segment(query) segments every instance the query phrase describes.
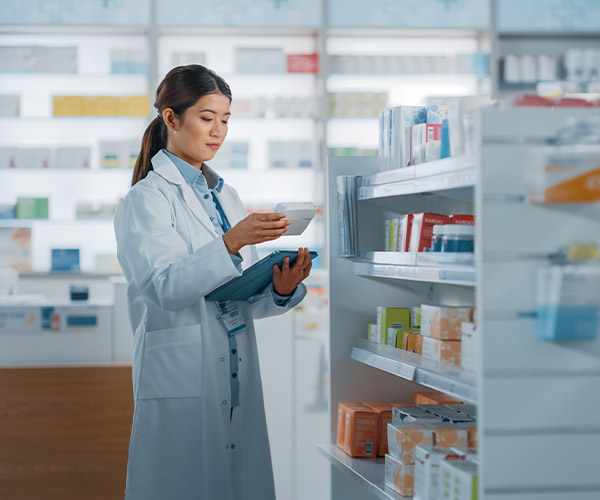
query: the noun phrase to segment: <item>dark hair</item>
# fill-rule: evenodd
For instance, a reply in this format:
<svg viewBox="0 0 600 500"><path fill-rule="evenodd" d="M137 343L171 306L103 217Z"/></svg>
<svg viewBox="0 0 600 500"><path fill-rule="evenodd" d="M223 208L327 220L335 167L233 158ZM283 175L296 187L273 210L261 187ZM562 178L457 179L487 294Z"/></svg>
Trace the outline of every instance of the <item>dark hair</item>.
<svg viewBox="0 0 600 500"><path fill-rule="evenodd" d="M159 151L167 146L167 128L162 119L162 112L170 107L176 115L182 117L187 109L192 106L202 97L209 94L220 93L232 100L231 89L224 79L211 70L201 65L192 64L171 69L158 86L154 105L159 115L150 123L143 136L140 153L135 164L132 182L132 186L146 177L153 168L151 162L152 157Z"/></svg>

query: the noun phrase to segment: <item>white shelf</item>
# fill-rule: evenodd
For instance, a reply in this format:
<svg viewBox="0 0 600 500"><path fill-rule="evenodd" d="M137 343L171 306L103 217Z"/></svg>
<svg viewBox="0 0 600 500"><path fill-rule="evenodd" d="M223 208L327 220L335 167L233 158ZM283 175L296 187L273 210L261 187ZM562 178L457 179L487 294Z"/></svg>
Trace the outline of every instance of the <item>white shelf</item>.
<svg viewBox="0 0 600 500"><path fill-rule="evenodd" d="M445 393L458 398L463 401L475 404L477 403L477 389L474 373L466 371L459 367L423 357L417 354L408 352L389 346L383 345L364 339L358 339L352 350L351 356L353 360L419 384Z"/></svg>
<svg viewBox="0 0 600 500"><path fill-rule="evenodd" d="M113 218L99 219L47 219L42 218L38 219L0 219L0 228L14 228L31 227L37 224L71 225L77 224L78 225L110 225L114 224Z"/></svg>
<svg viewBox="0 0 600 500"><path fill-rule="evenodd" d="M385 462L384 457L370 458L352 458L332 444L318 446L319 453L329 461L333 465L366 488L371 493L381 500L408 500L413 497L405 497L401 496L390 488L385 486Z"/></svg>
<svg viewBox="0 0 600 500"><path fill-rule="evenodd" d="M391 252L364 252L354 262L354 272L358 275L394 279L448 284L475 287L475 270L473 253L413 253Z"/></svg>
<svg viewBox="0 0 600 500"><path fill-rule="evenodd" d="M380 172L374 175L366 176L361 179L361 185L358 191L358 200L364 200L401 195L440 191L463 188L473 188L477 180L477 171L475 162L471 157L462 157L446 158L409 167Z"/></svg>

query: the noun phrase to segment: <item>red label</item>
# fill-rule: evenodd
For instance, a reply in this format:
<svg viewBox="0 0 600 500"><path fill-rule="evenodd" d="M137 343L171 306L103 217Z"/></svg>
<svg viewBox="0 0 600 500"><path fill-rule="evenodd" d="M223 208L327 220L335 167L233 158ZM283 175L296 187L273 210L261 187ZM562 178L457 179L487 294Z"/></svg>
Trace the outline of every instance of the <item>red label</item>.
<svg viewBox="0 0 600 500"><path fill-rule="evenodd" d="M319 70L318 53L313 53L311 54L295 54L287 56L287 73L311 73L316 74Z"/></svg>

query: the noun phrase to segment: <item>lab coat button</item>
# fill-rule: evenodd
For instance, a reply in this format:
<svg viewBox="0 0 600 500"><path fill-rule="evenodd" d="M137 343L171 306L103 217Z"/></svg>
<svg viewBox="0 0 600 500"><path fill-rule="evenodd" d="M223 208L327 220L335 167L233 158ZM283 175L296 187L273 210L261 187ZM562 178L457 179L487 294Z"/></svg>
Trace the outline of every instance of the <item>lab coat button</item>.
<svg viewBox="0 0 600 500"><path fill-rule="evenodd" d="M209 197L208 193L207 195L206 193L204 196L204 199L208 199Z"/></svg>
<svg viewBox="0 0 600 500"><path fill-rule="evenodd" d="M220 315L216 315L216 319L219 320L220 320Z"/></svg>
<svg viewBox="0 0 600 500"><path fill-rule="evenodd" d="M233 372L235 373L232 373L232 376L234 379L237 378L237 373Z"/></svg>
<svg viewBox="0 0 600 500"><path fill-rule="evenodd" d="M225 358L224 357L220 357L220 361L223 362L225 361Z"/></svg>
<svg viewBox="0 0 600 500"><path fill-rule="evenodd" d="M235 449L235 444L231 444L231 449Z"/></svg>
<svg viewBox="0 0 600 500"><path fill-rule="evenodd" d="M227 403L227 400L223 400L222 403L223 405L227 405L228 401Z"/></svg>
<svg viewBox="0 0 600 500"><path fill-rule="evenodd" d="M231 352L232 355L236 355L237 354L237 350L236 349L232 349Z"/></svg>

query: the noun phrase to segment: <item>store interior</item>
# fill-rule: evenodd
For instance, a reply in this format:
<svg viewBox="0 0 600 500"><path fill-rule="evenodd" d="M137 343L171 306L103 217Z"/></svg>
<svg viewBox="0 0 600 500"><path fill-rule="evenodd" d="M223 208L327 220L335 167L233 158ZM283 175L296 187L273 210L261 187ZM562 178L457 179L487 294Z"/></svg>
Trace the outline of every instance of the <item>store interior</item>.
<svg viewBox="0 0 600 500"><path fill-rule="evenodd" d="M317 211L304 233L257 245L258 256L305 247L316 252L303 301L287 314L254 321L276 494L278 500L436 499L597 500L600 396L600 262L600 3L590 0L245 0L213 3L195 0L31 0L4 0L0 6L0 466L0 498L14 500L123 499L133 414L132 371L134 340L128 309L127 280L118 261L113 216L130 189L143 133L156 115L155 88L174 66L204 64L228 81L233 96L227 140L209 164L239 195L248 213L271 213L278 203L312 202Z"/></svg>

